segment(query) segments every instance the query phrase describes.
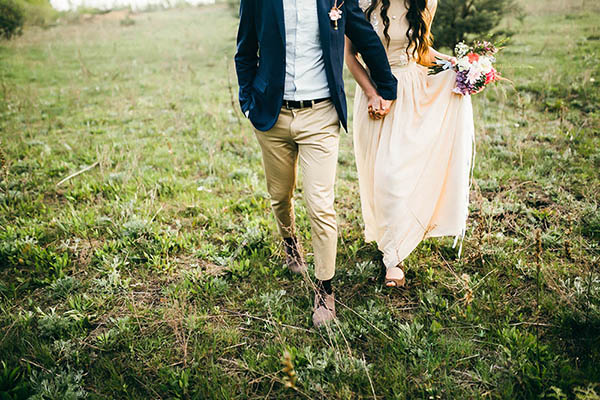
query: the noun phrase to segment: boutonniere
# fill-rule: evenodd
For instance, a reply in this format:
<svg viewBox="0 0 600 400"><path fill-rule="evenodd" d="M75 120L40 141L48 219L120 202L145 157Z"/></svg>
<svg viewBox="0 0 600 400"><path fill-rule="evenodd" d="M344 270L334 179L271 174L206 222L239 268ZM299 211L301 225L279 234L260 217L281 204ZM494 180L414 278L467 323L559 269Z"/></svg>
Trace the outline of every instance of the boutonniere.
<svg viewBox="0 0 600 400"><path fill-rule="evenodd" d="M343 6L344 2L343 0L338 6L337 4L337 0L335 0L334 4L330 11L329 12L329 16L331 20L334 24L334 29L337 30L338 28L338 21L342 16L342 12L341 7Z"/></svg>

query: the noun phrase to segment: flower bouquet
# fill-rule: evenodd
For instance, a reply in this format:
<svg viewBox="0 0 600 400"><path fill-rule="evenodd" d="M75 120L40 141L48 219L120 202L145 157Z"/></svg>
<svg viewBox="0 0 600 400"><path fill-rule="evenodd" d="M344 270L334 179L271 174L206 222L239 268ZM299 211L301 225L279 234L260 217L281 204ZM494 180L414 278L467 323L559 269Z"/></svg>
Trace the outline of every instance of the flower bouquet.
<svg viewBox="0 0 600 400"><path fill-rule="evenodd" d="M496 60L495 56L499 50L492 43L485 41L477 41L473 45L469 46L463 42L457 44L455 48L456 60L456 65L447 60L437 59L435 65L430 68L429 74L433 75L446 70L453 70L457 72L456 82L456 86L453 90L454 93L465 95L472 95L480 92L488 85L501 79L500 75L493 65Z"/></svg>

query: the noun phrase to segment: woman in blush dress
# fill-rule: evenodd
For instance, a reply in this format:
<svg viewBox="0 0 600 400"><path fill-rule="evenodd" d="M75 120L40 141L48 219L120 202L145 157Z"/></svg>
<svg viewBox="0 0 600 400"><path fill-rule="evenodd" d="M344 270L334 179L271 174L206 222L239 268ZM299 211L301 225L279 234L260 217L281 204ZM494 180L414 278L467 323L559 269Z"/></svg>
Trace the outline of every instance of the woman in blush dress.
<svg viewBox="0 0 600 400"><path fill-rule="evenodd" d="M434 75L428 75L427 67L440 58L455 63L455 58L438 52L432 48L431 26L438 0L360 0L361 6L386 47L392 71L398 81L398 98L392 104L379 97L366 69L358 59L350 41L346 42L346 63L358 84L354 105L353 134L366 241L377 241L386 269L386 286L399 287L405 284L403 261L424 238L454 235L458 239L464 236L468 211L469 184L473 150L474 130L471 98L453 93L457 74L450 70Z"/></svg>

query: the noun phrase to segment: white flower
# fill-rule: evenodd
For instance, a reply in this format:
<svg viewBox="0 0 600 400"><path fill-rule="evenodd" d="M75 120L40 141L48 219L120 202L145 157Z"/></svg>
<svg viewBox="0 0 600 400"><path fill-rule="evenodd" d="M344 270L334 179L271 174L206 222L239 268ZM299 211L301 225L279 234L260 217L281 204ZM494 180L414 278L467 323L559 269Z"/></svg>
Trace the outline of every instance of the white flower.
<svg viewBox="0 0 600 400"><path fill-rule="evenodd" d="M471 64L469 61L468 57L462 57L458 59L457 64L459 71L465 71L470 69L471 68Z"/></svg>
<svg viewBox="0 0 600 400"><path fill-rule="evenodd" d="M479 62L478 62L481 68L483 74L487 74L492 71L493 65L492 66L492 61L487 57L480 57Z"/></svg>
<svg viewBox="0 0 600 400"><path fill-rule="evenodd" d="M468 52L470 47L463 42L461 42L457 44L455 48L455 51L457 58L461 58L465 56Z"/></svg>
<svg viewBox="0 0 600 400"><path fill-rule="evenodd" d="M479 62L476 62L471 65L471 68L468 73L467 76L468 81L472 84L476 83L482 76L483 72Z"/></svg>

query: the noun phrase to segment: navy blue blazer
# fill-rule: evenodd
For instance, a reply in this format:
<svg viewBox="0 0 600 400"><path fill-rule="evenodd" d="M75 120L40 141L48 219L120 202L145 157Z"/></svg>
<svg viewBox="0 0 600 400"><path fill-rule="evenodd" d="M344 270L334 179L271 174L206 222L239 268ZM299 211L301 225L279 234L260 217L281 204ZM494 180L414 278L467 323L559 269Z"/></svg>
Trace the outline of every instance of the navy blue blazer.
<svg viewBox="0 0 600 400"><path fill-rule="evenodd" d="M266 131L272 128L278 119L283 100L286 62L284 17L283 0L241 0L240 9L240 17L235 62L239 86L239 99L242 111L249 112L249 118L257 130ZM369 68L372 80L376 86L378 93L385 99L396 100L397 80L392 74L385 50L380 40L358 5L358 0L345 0L341 8L343 17L338 21L338 30L334 29L334 24L329 17L329 12L334 5L334 0L316 0L317 4L320 37L331 99L337 111L343 127L347 130L347 105L344 91L343 72L345 35L347 35Z"/></svg>

